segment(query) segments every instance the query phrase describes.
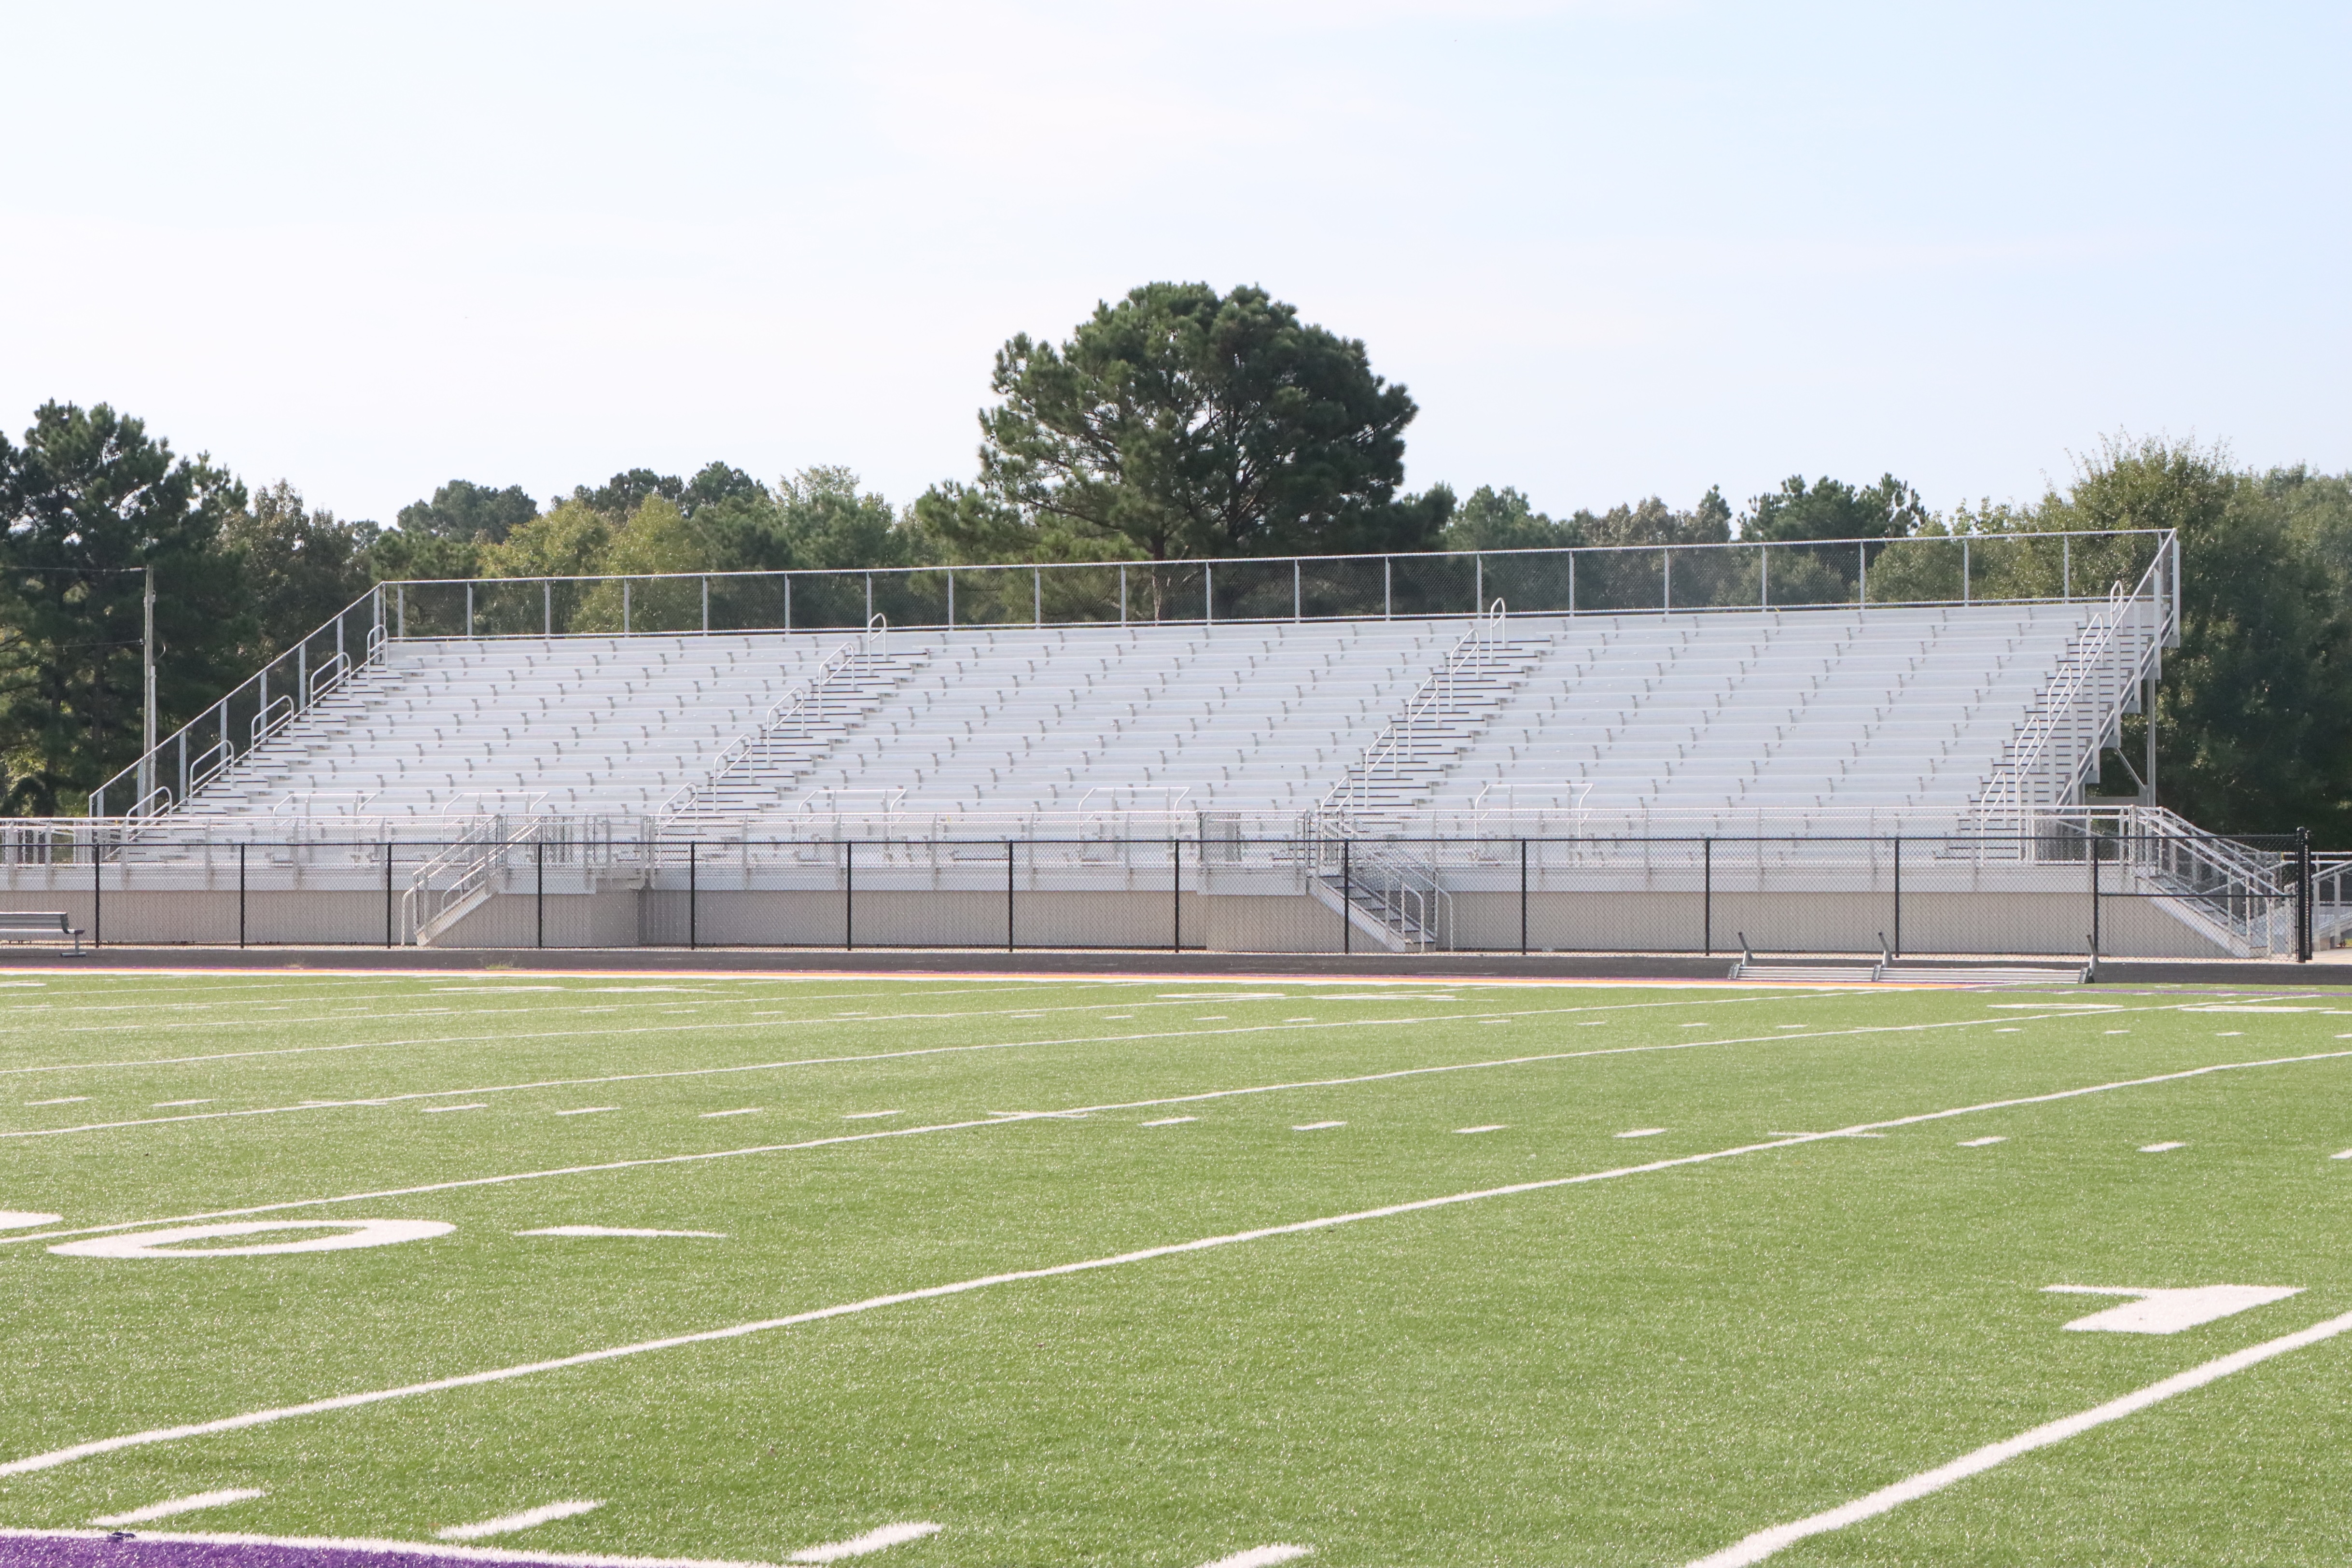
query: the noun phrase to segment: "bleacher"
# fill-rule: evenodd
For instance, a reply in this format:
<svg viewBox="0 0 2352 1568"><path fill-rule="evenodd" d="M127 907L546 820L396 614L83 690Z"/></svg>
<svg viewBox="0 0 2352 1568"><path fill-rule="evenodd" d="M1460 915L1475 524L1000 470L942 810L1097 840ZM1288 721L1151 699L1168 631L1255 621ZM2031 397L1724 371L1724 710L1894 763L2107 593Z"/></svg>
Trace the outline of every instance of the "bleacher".
<svg viewBox="0 0 2352 1568"><path fill-rule="evenodd" d="M870 641L851 631L389 639L375 658L205 783L172 814L181 826L250 833L342 816L430 833L455 816L488 812L636 817L679 835L788 837L887 816L893 823L1101 818L1168 810L1295 819L1355 781L1357 801L1388 818L1507 810L1608 816L1860 812L1949 826L1975 801L2095 609L2083 602L1509 618L1484 646L1444 713L1424 714L1409 764L1363 779L1365 752L1459 652L1467 620L1366 620L904 630Z"/></svg>

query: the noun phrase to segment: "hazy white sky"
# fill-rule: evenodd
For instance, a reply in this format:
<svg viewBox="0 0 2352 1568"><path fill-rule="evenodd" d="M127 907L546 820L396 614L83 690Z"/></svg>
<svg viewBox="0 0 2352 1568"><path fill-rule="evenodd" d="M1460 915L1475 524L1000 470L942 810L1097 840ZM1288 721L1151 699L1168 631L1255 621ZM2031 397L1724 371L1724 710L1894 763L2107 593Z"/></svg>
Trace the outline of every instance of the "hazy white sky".
<svg viewBox="0 0 2352 1568"><path fill-rule="evenodd" d="M549 494L638 464L682 473L719 457L761 475L844 463L899 502L939 478L969 477L992 351L1015 330L1061 337L1099 300L1154 278L1256 283L1368 348L1423 410L1408 435L1411 483L1516 484L1553 512L1657 493L1683 506L1717 482L1736 503L1790 473L1906 477L1934 503L2028 496L2108 432L2226 439L2241 461L2352 468L2350 7L2342 5L1416 4L1407 0L1202 0L1178 5L62 5L0 3L7 174L0 182L0 424L14 433L43 398L110 402L258 483L283 477L343 516L383 519L452 476Z"/></svg>

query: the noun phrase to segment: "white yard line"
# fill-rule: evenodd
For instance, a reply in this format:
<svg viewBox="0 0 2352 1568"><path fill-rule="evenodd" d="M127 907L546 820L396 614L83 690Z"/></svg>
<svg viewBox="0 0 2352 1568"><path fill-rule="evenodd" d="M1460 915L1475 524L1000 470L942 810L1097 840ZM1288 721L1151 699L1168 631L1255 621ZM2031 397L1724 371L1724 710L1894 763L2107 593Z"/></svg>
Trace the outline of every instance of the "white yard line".
<svg viewBox="0 0 2352 1568"><path fill-rule="evenodd" d="M1729 1547L1693 1562L1686 1568L1747 1568L1801 1541L1880 1515L2030 1452L2051 1446L2292 1351L2331 1338L2352 1329L2352 1312L2292 1333L2232 1352L2106 1403L1978 1449L1947 1464L1892 1484L1837 1508L1754 1533Z"/></svg>
<svg viewBox="0 0 2352 1568"><path fill-rule="evenodd" d="M728 1150L616 1161L429 1184L84 1227L0 1237L0 1247L173 1224L242 1217L287 1210L615 1171L693 1163L814 1149L878 1139L925 1135L1032 1121L1076 1118L1097 1112L1155 1108L1307 1089L1346 1087L1452 1073L1616 1056L1684 1051L1732 1044L1768 1043L1788 1037L1775 1035L1722 1041L1680 1041L1534 1055L1321 1079L1301 1080L1045 1111L992 1112L987 1119L922 1125ZM2129 1087L2234 1069L2352 1057L2352 1050L2210 1066L2099 1087ZM1840 1035L1941 1028L1957 1025L1939 1023L1906 1026L1879 1026L1831 1033ZM1865 1130L1850 1129L1834 1132L1790 1135L1794 1139L1852 1137ZM2099 1089L2066 1090L2047 1098L2065 1098ZM2036 1103L2031 1099L1999 1104Z"/></svg>
<svg viewBox="0 0 2352 1568"><path fill-rule="evenodd" d="M1305 1025L1270 1023L1210 1030L1195 1029L991 1042L694 1068L530 1081L336 1100L309 1100L297 1104L0 1131L0 1140L42 1138L214 1120L236 1120L306 1111L383 1106L420 1100L666 1080L992 1051L1223 1037L1276 1032L1391 1029L1400 1026L1481 1019L1482 1015L1472 1013L1420 1016L1364 1018ZM1800 1033L1667 1042L1621 1049L1642 1051L1844 1037L1849 1036L1985 1026L1991 1020L1970 1018L1917 1024L1859 1026ZM1570 1007L1527 1010L1508 1016L1513 1018L1538 1018L1588 1010ZM614 1033L661 1032L650 1026ZM470 1038L429 1043L481 1043Z"/></svg>
<svg viewBox="0 0 2352 1568"><path fill-rule="evenodd" d="M681 1347L720 1342L918 1301L945 1298L1010 1284L1069 1276L1253 1242L1525 1194L1577 1186L1841 1139L1858 1132L1914 1126L1985 1111L2051 1103L2126 1089L2181 1081L2219 1072L2350 1058L2352 1050L2208 1067L1870 1121L1821 1134L1809 1134L1603 1170L1429 1197L1044 1267L1008 1271L724 1327L615 1346L557 1358L93 1440L0 1464L0 1476L42 1471L102 1454L255 1427L293 1418L499 1382Z"/></svg>
<svg viewBox="0 0 2352 1568"><path fill-rule="evenodd" d="M233 1533L149 1531L138 1531L140 1542L205 1545L283 1547L320 1552L331 1552L432 1558L553 1568L781 1568L778 1564L751 1561L646 1557L583 1553L559 1553L367 1538L298 1537ZM0 1527L0 1541L106 1541L110 1533L102 1530L45 1530Z"/></svg>
<svg viewBox="0 0 2352 1568"><path fill-rule="evenodd" d="M93 1526L118 1527L145 1523L187 1512L202 1510L261 1498L267 1495L265 1490L255 1489L226 1489L168 1500L121 1513L94 1518L89 1522Z"/></svg>
<svg viewBox="0 0 2352 1568"><path fill-rule="evenodd" d="M589 1512L604 1506L602 1500L572 1500L554 1502L473 1523L443 1528L435 1533L444 1541L467 1541L516 1531Z"/></svg>
<svg viewBox="0 0 2352 1568"><path fill-rule="evenodd" d="M0 1068L0 1078L34 1074L191 1065L227 1060L452 1044L475 1044L531 1039L604 1038L614 1035L693 1032L729 1028L886 1024L931 1021L950 1022L1005 1016L1009 1008L955 1012L919 1012L866 1016L852 1019L835 1017L763 1017L757 1025L739 1020L614 1028L599 1026L534 1033L422 1037L259 1049L156 1058ZM1525 1010L1511 1016L1539 1016L1557 1014L1637 1012L1662 1008L1747 1005L1760 1002L1820 1000L1812 992L1723 997L1691 996L1654 1002L1591 1005ZM1046 1010L1057 1013L1093 1013L1111 1005L1166 1009L1184 1005L1176 1002L1129 1001L1069 1005ZM371 1022L378 1019L330 1016L313 1019L275 1021L302 1025ZM1425 1019L1388 1017L1346 1020L1349 1026L1430 1021ZM1399 1004L1426 999L1407 995L1393 1000ZM1481 1016L1473 1013L1444 1015L1448 1018ZM533 1008L499 1011L544 1013ZM400 1016L384 1016L383 1021L401 1022ZM1517 987L1487 987L1506 993Z"/></svg>
<svg viewBox="0 0 2352 1568"><path fill-rule="evenodd" d="M855 1537L792 1552L787 1562L797 1564L821 1564L871 1553L939 1532L940 1525L923 1521L909 1521L885 1525Z"/></svg>
<svg viewBox="0 0 2352 1568"><path fill-rule="evenodd" d="M1274 1565L1313 1555L1313 1547L1291 1544L1271 1544L1250 1549L1214 1560L1202 1568L1270 1568Z"/></svg>

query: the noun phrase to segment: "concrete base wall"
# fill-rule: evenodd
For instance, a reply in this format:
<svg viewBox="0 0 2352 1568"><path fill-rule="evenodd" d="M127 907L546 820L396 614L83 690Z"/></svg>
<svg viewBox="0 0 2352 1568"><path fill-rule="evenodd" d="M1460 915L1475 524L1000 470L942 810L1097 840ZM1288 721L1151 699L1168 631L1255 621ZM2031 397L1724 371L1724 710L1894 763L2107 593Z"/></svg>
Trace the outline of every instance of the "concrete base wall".
<svg viewBox="0 0 2352 1568"><path fill-rule="evenodd" d="M468 949L742 946L1005 948L1009 933L1003 889L875 889L846 897L838 887L696 889L677 886L590 888L574 879L572 890L499 892L439 935L434 946ZM1531 890L1523 908L1528 952L1738 952L1741 932L1759 953L1871 952L1899 939L1891 891L1865 889L1849 891L1715 891L1711 902L1697 889L1622 888ZM385 945L389 906L394 942L406 939L398 893L388 901L381 885L236 889L235 882L163 888L110 884L94 893L87 875L29 878L20 869L0 891L0 909L59 910L101 941L142 944ZM1339 953L1344 938L1339 911L1299 890L1297 879L1268 877L1211 892L1106 889L1016 889L1009 913L1012 943L1024 948L1186 949L1239 952ZM2084 953L2093 917L2086 891L2028 887L1905 891L1898 947L1906 954ZM2115 957L2214 958L2230 954L2153 899L2106 896L2100 900L2100 952ZM1515 952L1521 946L1523 909L1517 888L1454 892L1451 948ZM1349 945L1360 952L1376 947L1360 931Z"/></svg>

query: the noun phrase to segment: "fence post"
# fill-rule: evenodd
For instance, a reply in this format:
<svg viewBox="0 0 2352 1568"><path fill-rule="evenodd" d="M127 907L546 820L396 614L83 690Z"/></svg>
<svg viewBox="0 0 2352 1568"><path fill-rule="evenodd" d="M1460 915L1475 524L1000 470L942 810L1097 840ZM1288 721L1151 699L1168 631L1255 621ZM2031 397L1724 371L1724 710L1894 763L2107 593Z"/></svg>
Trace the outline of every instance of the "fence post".
<svg viewBox="0 0 2352 1568"><path fill-rule="evenodd" d="M1303 619L1303 593L1301 582L1301 566L1298 558L1293 557L1294 594L1294 623Z"/></svg>
<svg viewBox="0 0 2352 1568"><path fill-rule="evenodd" d="M1342 924L1342 954L1352 953L1352 911L1351 840L1342 839L1342 901L1340 912Z"/></svg>
<svg viewBox="0 0 2352 1568"><path fill-rule="evenodd" d="M1519 842L1520 879L1519 919L1519 953L1526 958L1529 950L1528 933L1529 879L1528 871L1529 858L1528 840L1522 838Z"/></svg>
<svg viewBox="0 0 2352 1568"><path fill-rule="evenodd" d="M1120 624L1125 626L1129 618L1129 590L1127 567L1121 563L1118 570Z"/></svg>
<svg viewBox="0 0 2352 1568"><path fill-rule="evenodd" d="M688 942L689 952L698 948L698 841L689 840L688 845Z"/></svg>
<svg viewBox="0 0 2352 1568"><path fill-rule="evenodd" d="M2300 827L2296 830L2297 841L2296 910L2297 963L2312 962L2314 954L2313 866L2309 828Z"/></svg>
<svg viewBox="0 0 2352 1568"><path fill-rule="evenodd" d="M1213 565L1204 563L1204 624L1213 625Z"/></svg>
<svg viewBox="0 0 2352 1568"><path fill-rule="evenodd" d="M1893 926L1894 934L1893 955L1899 958L1904 951L1902 922L1903 917L1902 879L1902 837L1898 835L1893 838L1893 881L1894 901Z"/></svg>
<svg viewBox="0 0 2352 1568"><path fill-rule="evenodd" d="M1392 618L1392 557L1383 556L1383 620Z"/></svg>
<svg viewBox="0 0 2352 1568"><path fill-rule="evenodd" d="M545 868L545 843L542 839L535 842L535 945L541 950L545 947L544 932Z"/></svg>
<svg viewBox="0 0 2352 1568"><path fill-rule="evenodd" d="M624 631L625 636L633 631L632 617L632 583L625 577L622 579L624 619Z"/></svg>
<svg viewBox="0 0 2352 1568"><path fill-rule="evenodd" d="M1033 626L1042 627L1042 568L1033 567Z"/></svg>
<svg viewBox="0 0 2352 1568"><path fill-rule="evenodd" d="M551 638L552 633L551 587L551 582L543 582L543 636Z"/></svg>
<svg viewBox="0 0 2352 1568"><path fill-rule="evenodd" d="M1664 596L1662 608L1664 612L1671 613L1671 548L1662 549Z"/></svg>
<svg viewBox="0 0 2352 1568"><path fill-rule="evenodd" d="M1711 957L1713 952L1712 928L1712 837L1703 837L1703 927L1704 956Z"/></svg>
<svg viewBox="0 0 2352 1568"><path fill-rule="evenodd" d="M1171 952L1181 952L1181 837L1171 838L1172 919L1171 925Z"/></svg>
<svg viewBox="0 0 2352 1568"><path fill-rule="evenodd" d="M854 882L855 840L844 840L844 942L845 951L854 951Z"/></svg>
<svg viewBox="0 0 2352 1568"><path fill-rule="evenodd" d="M870 626L874 614L873 607L873 575L870 571L864 574L865 605L865 624Z"/></svg>
<svg viewBox="0 0 2352 1568"><path fill-rule="evenodd" d="M93 907L91 934L91 945L94 949L102 945L102 852L96 826L93 823L90 840L93 862Z"/></svg>
<svg viewBox="0 0 2352 1568"><path fill-rule="evenodd" d="M1474 616L1483 613L1485 603L1483 585L1483 552L1474 553L1474 597L1473 611Z"/></svg>
<svg viewBox="0 0 2352 1568"><path fill-rule="evenodd" d="M382 844L384 868L384 946L389 949L394 945L394 916L393 885L393 845L387 840Z"/></svg>
<svg viewBox="0 0 2352 1568"><path fill-rule="evenodd" d="M237 944L240 949L247 947L247 843L240 841L237 847Z"/></svg>
<svg viewBox="0 0 2352 1568"><path fill-rule="evenodd" d="M469 639L473 637L475 617L474 582L470 579L466 583L465 596L465 635Z"/></svg>
<svg viewBox="0 0 2352 1568"><path fill-rule="evenodd" d="M2090 880L2091 930L2089 935L2090 956L2095 965L2101 949L2101 926L2100 890L2096 837L2086 816L2084 826L2084 834Z"/></svg>
<svg viewBox="0 0 2352 1568"><path fill-rule="evenodd" d="M1009 838L1005 841L1006 898L1006 952L1015 952L1014 900L1015 897L1015 870L1014 842Z"/></svg>
<svg viewBox="0 0 2352 1568"><path fill-rule="evenodd" d="M709 609L709 579L707 575L700 578L701 621L701 630L706 634L710 630Z"/></svg>

